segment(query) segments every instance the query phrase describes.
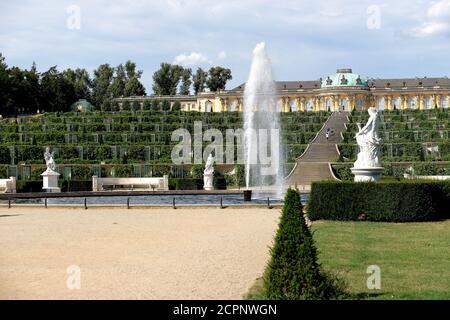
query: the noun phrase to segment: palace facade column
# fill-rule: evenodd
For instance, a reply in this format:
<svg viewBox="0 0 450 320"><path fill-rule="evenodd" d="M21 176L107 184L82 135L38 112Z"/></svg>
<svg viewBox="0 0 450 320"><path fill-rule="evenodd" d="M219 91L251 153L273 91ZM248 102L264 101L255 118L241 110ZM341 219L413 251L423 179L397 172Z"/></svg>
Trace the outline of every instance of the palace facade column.
<svg viewBox="0 0 450 320"><path fill-rule="evenodd" d="M228 111L228 98L220 98L221 106L221 111L223 112Z"/></svg>
<svg viewBox="0 0 450 320"><path fill-rule="evenodd" d="M351 103L350 110L356 109L356 95L352 95L351 99Z"/></svg>
<svg viewBox="0 0 450 320"><path fill-rule="evenodd" d="M290 107L289 103L290 101L290 97L284 97L283 100L284 98L283 104L284 108L284 112L289 112Z"/></svg>
<svg viewBox="0 0 450 320"><path fill-rule="evenodd" d="M242 102L243 104L243 99L241 98L237 98L237 109L240 113L241 112L243 111L243 107Z"/></svg>
<svg viewBox="0 0 450 320"><path fill-rule="evenodd" d="M435 104L439 107L437 108L442 108L441 101L441 95L437 94L439 95L436 95L436 102Z"/></svg>
<svg viewBox="0 0 450 320"><path fill-rule="evenodd" d="M387 96L386 94L385 99L385 108L388 110L392 110L391 105L391 96Z"/></svg>
<svg viewBox="0 0 450 320"><path fill-rule="evenodd" d="M408 99L407 95L402 95L401 98L401 108L399 109L403 110L406 109L407 103L407 99Z"/></svg>

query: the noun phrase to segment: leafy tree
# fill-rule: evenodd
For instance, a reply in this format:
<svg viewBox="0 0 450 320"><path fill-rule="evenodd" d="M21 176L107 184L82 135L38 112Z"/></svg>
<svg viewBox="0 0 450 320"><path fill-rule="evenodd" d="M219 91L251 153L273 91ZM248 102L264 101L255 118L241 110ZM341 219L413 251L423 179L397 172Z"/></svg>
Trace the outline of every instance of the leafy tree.
<svg viewBox="0 0 450 320"><path fill-rule="evenodd" d="M197 96L198 93L203 91L206 85L206 82L208 74L202 68L198 68L194 76L193 77L193 82L194 92Z"/></svg>
<svg viewBox="0 0 450 320"><path fill-rule="evenodd" d="M133 96L142 96L146 94L145 89L141 82L138 80L137 76L134 76L130 78L126 84L125 88L124 93L126 97Z"/></svg>
<svg viewBox="0 0 450 320"><path fill-rule="evenodd" d="M268 299L298 300L321 299L330 299L342 294L342 287L337 286L329 277L322 272L321 267L317 260L317 253L311 232L305 221L298 191L289 188L286 195L277 233L276 233L274 245L271 251L271 258L264 275L264 286L265 294Z"/></svg>
<svg viewBox="0 0 450 320"><path fill-rule="evenodd" d="M114 74L113 79L109 87L108 88L108 96L110 96L116 98L125 96L125 87L127 83L127 78L125 68L122 64L119 64L114 70Z"/></svg>
<svg viewBox="0 0 450 320"><path fill-rule="evenodd" d="M161 63L160 69L156 71L153 75L153 90L155 95L175 95L177 90L178 84L179 83L183 68L181 66L168 64L169 63Z"/></svg>
<svg viewBox="0 0 450 320"><path fill-rule="evenodd" d="M10 110L7 110L7 102L9 98L8 91L9 93L8 67L2 54L0 52L0 108L0 112L8 114L10 113Z"/></svg>
<svg viewBox="0 0 450 320"><path fill-rule="evenodd" d="M104 107L109 103L104 100L112 97L109 88L113 79L114 69L108 64L101 64L94 72L92 98L93 103L97 108Z"/></svg>
<svg viewBox="0 0 450 320"><path fill-rule="evenodd" d="M145 100L143 104L143 109L146 110L150 110L152 109L152 105L151 101L147 100Z"/></svg>
<svg viewBox="0 0 450 320"><path fill-rule="evenodd" d="M218 67L213 67L209 69L209 76L206 82L208 87L211 91L215 92L219 90L224 90L226 85L227 81L232 79L231 71L230 69L217 66Z"/></svg>
<svg viewBox="0 0 450 320"><path fill-rule="evenodd" d="M160 110L160 102L159 104L158 100L154 99L153 101L152 99L151 106L151 110L156 111Z"/></svg>
<svg viewBox="0 0 450 320"><path fill-rule="evenodd" d="M192 70L189 68L184 68L181 75L182 84L180 88L180 94L183 95L189 95L190 93L190 87L192 83L191 76L192 78Z"/></svg>
<svg viewBox="0 0 450 320"><path fill-rule="evenodd" d="M48 111L63 111L67 110L70 105L77 99L74 86L70 82L67 78L57 70L56 66L53 66L47 71L42 74L41 83L41 105Z"/></svg>
<svg viewBox="0 0 450 320"><path fill-rule="evenodd" d="M91 90L92 82L89 74L87 70L78 68L74 70L68 69L63 71L62 74L65 78L71 85L73 88L75 93L76 99L82 99L91 100Z"/></svg>
<svg viewBox="0 0 450 320"><path fill-rule="evenodd" d="M161 104L161 107L163 111L169 111L170 109L170 102L167 100L163 100Z"/></svg>
<svg viewBox="0 0 450 320"><path fill-rule="evenodd" d="M181 103L179 101L175 101L172 106L172 111L180 111L181 109Z"/></svg>
<svg viewBox="0 0 450 320"><path fill-rule="evenodd" d="M193 164L191 170L191 175L193 179L203 179L204 168L205 168L203 164Z"/></svg>

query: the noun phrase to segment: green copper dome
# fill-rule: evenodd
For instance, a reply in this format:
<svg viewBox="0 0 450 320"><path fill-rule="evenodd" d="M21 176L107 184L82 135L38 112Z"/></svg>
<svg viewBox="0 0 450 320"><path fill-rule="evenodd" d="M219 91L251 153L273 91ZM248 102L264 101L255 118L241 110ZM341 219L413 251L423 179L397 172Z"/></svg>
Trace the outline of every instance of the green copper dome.
<svg viewBox="0 0 450 320"><path fill-rule="evenodd" d="M362 79L359 74L352 73L352 69L337 69L337 72L334 74L329 76L322 80L321 86L322 88L335 87L344 87L353 86L366 87L368 86L367 81Z"/></svg>

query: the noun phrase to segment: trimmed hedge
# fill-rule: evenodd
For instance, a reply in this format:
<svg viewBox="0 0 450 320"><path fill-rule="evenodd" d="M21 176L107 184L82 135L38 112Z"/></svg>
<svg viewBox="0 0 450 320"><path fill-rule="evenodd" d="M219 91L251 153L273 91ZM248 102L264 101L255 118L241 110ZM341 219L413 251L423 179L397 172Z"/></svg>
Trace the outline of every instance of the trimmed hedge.
<svg viewBox="0 0 450 320"><path fill-rule="evenodd" d="M424 181L362 183L329 181L331 182L313 182L308 205L308 216L313 220L340 220L345 221L362 219L372 221L401 222L418 221L429 221L450 218L449 210L450 204L450 182Z"/></svg>

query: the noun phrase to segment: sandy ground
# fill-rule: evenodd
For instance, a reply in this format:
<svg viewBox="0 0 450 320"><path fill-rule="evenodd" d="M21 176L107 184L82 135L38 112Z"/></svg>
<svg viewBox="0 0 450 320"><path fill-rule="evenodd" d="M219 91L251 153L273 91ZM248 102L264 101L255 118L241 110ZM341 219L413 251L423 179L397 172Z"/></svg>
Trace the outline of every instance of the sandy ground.
<svg viewBox="0 0 450 320"><path fill-rule="evenodd" d="M91 208L87 210L80 208L50 208L20 207L9 209L0 206L0 299L240 299L263 271L269 255L268 248L271 244L277 225L280 209L247 208L243 209L232 208L184 209L155 209ZM69 289L67 284L77 287L77 279L80 279L80 289ZM81 273L77 278L77 266Z"/></svg>

